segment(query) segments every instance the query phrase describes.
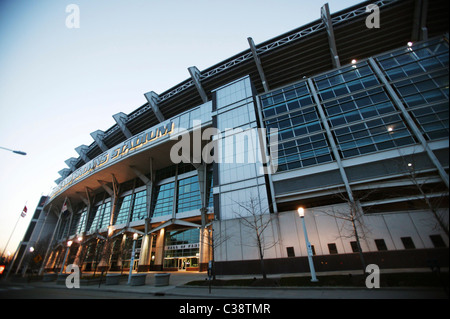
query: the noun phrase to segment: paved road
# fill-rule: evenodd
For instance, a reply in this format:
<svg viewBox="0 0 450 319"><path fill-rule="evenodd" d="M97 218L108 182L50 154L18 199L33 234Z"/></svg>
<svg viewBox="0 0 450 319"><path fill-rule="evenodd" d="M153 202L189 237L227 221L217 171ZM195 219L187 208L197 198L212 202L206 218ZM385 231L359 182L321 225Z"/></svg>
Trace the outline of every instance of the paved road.
<svg viewBox="0 0 450 319"><path fill-rule="evenodd" d="M153 273L149 273L146 278L145 286L131 286L122 281L119 285L83 286L78 289L67 289L64 284L59 285L54 282L41 282L19 283L12 281L0 281L0 299L11 298L17 299L22 298L37 299L74 299L78 298L99 299L161 299L165 298L176 299L190 299L197 298L208 299L212 298L227 299L262 299L266 300L273 299L389 299L448 299L448 295L441 288L383 288L377 289L357 288L305 287L279 288L223 287L213 287L210 294L208 287L192 287L184 286L185 283L195 280L204 280L206 276L202 273L171 273L170 286L156 287L155 282L155 277Z"/></svg>
<svg viewBox="0 0 450 319"><path fill-rule="evenodd" d="M196 287L168 286L157 289L148 286L132 287L126 285L108 286L104 285L100 287L96 286L83 287L79 289L74 288L70 289L54 283L47 284L39 283L22 284L10 283L1 283L0 288L0 299L127 299L162 299L166 298L175 299L208 299L212 298L225 299L259 299L263 300L274 299L447 299L448 297L442 289L405 288L367 289L343 288L245 288L241 287L213 288L209 291L208 287Z"/></svg>
<svg viewBox="0 0 450 319"><path fill-rule="evenodd" d="M182 295L170 295L154 293L135 293L128 291L106 291L103 289L67 289L60 287L41 287L34 285L26 285L10 283L5 284L0 284L0 299L186 299L186 296ZM191 296L190 299L201 299L204 297L199 297Z"/></svg>

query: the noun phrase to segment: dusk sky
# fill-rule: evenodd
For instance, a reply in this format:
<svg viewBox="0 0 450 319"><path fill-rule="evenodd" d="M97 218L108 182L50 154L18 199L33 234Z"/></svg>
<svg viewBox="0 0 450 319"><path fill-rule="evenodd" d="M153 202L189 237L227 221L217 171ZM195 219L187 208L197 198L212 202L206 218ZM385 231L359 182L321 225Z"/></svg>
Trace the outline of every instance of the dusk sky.
<svg viewBox="0 0 450 319"><path fill-rule="evenodd" d="M89 145L93 142L90 133L99 129L105 131L115 123L111 115L121 112L128 114L146 102L144 92L155 91L158 95L190 77L187 67L195 66L201 71L248 48L247 36L257 44L320 18L320 7L326 2L299 0L234 0L220 1L192 0L188 1L172 0L157 1L153 0L88 0L55 1L51 0L2 0L0 4L0 147L27 152L25 157L0 148L0 248L2 252L24 206L28 206L28 215L20 220L7 249L13 254L22 238L41 195L48 195L59 177L58 171L68 166L63 162L71 157L79 158L74 148L82 144ZM68 28L66 6L76 4L80 11L80 28ZM332 14L360 2L352 0L328 0Z"/></svg>

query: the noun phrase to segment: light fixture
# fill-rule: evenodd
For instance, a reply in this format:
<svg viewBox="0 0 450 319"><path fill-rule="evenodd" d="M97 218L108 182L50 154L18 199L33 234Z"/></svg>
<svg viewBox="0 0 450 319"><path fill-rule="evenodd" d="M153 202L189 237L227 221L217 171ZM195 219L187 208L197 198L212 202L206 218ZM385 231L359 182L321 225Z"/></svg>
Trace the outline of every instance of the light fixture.
<svg viewBox="0 0 450 319"><path fill-rule="evenodd" d="M73 241L71 240L70 239L67 243L67 247L70 247L72 245Z"/></svg>
<svg viewBox="0 0 450 319"><path fill-rule="evenodd" d="M407 165L408 167L412 167L412 163L408 163Z"/></svg>
<svg viewBox="0 0 450 319"><path fill-rule="evenodd" d="M304 216L304 208L303 207L299 207L297 211L298 211L299 217L303 218Z"/></svg>
<svg viewBox="0 0 450 319"><path fill-rule="evenodd" d="M76 239L80 242L83 240L83 236L80 236Z"/></svg>
<svg viewBox="0 0 450 319"><path fill-rule="evenodd" d="M34 252L35 249L33 249L35 248L31 246L29 249L30 254L31 253Z"/></svg>
<svg viewBox="0 0 450 319"><path fill-rule="evenodd" d="M413 45L413 41L412 43L411 41L407 43L407 50L412 52L413 51L412 47Z"/></svg>
<svg viewBox="0 0 450 319"><path fill-rule="evenodd" d="M393 127L388 127L387 131L388 130L390 132L394 131L393 130Z"/></svg>
<svg viewBox="0 0 450 319"><path fill-rule="evenodd" d="M135 232L133 235L133 240L137 240L138 236L137 232L136 234Z"/></svg>

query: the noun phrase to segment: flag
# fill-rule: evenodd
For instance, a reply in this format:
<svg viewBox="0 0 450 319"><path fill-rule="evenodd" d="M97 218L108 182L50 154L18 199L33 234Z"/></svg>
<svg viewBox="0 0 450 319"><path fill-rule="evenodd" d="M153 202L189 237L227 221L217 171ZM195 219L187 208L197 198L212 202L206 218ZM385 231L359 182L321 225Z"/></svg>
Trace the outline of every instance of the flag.
<svg viewBox="0 0 450 319"><path fill-rule="evenodd" d="M27 212L27 207L25 206L21 214L21 217L25 217Z"/></svg>

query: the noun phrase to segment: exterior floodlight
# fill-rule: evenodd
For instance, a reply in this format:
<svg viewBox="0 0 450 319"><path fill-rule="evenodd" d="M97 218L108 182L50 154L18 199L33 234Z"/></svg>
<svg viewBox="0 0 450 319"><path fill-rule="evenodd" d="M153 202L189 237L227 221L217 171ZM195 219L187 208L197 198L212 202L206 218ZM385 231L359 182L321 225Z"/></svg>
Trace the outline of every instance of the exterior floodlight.
<svg viewBox="0 0 450 319"><path fill-rule="evenodd" d="M70 247L72 245L73 241L69 240L67 243L67 247Z"/></svg>
<svg viewBox="0 0 450 319"><path fill-rule="evenodd" d="M407 43L407 45L408 47L412 47L413 43L413 41L412 43L411 41Z"/></svg>
<svg viewBox="0 0 450 319"><path fill-rule="evenodd" d="M303 207L299 207L297 211L298 211L299 217L303 218L304 216L304 208Z"/></svg>

